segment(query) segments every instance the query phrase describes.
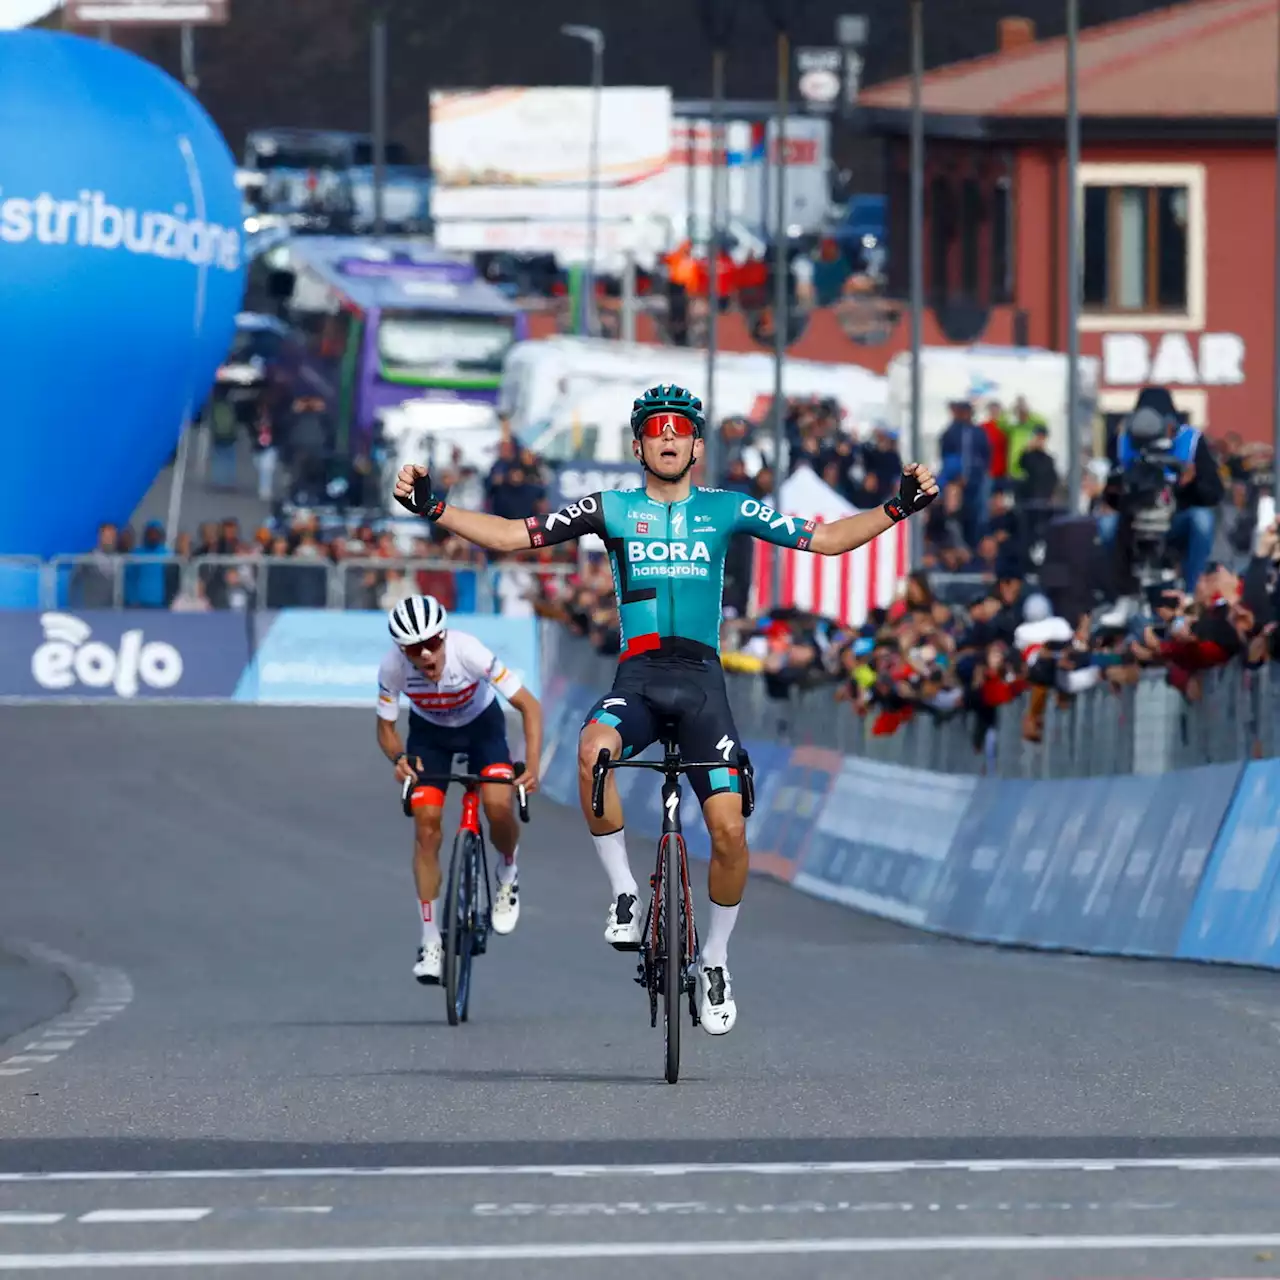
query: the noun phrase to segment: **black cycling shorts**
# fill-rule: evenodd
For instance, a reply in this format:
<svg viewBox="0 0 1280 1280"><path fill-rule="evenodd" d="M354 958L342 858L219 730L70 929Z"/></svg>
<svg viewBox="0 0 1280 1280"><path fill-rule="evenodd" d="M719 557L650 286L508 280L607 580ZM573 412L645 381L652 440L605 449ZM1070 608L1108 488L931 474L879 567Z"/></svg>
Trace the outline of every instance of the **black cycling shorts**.
<svg viewBox="0 0 1280 1280"><path fill-rule="evenodd" d="M712 795L740 790L736 758L741 746L727 697L723 667L716 661L637 656L619 665L611 691L600 698L588 713L583 724L600 723L616 728L622 739L622 758L629 758L641 752L659 738L662 718L671 718L676 724L677 741L682 759L689 761L724 760L724 766L693 770L687 775L700 804Z"/></svg>
<svg viewBox="0 0 1280 1280"><path fill-rule="evenodd" d="M411 712L406 751L411 765L423 775L451 773L455 756L467 756L467 773L479 776L489 769L496 776L511 777L511 755L506 734L506 719L497 698L471 722L460 726L439 726ZM415 804L443 805L445 789L433 783L416 788L413 794Z"/></svg>

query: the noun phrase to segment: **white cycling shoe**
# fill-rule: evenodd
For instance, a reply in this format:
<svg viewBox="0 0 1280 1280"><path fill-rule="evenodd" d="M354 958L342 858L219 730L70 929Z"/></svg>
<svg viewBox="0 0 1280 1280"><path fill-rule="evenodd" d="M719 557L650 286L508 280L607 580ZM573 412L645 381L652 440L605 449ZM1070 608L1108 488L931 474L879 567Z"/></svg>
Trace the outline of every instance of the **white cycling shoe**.
<svg viewBox="0 0 1280 1280"><path fill-rule="evenodd" d="M711 966L698 963L699 1021L704 1030L711 1035L723 1035L731 1031L736 1021L736 1004L733 998L730 974L727 966Z"/></svg>
<svg viewBox="0 0 1280 1280"><path fill-rule="evenodd" d="M413 968L413 976L422 985L439 984L443 966L443 945L439 941L419 946L417 960Z"/></svg>
<svg viewBox="0 0 1280 1280"><path fill-rule="evenodd" d="M520 911L518 896L518 876L508 885L498 880L492 903L492 927L497 934L504 935L512 933L516 926Z"/></svg>
<svg viewBox="0 0 1280 1280"><path fill-rule="evenodd" d="M638 898L635 894L624 893L619 895L610 905L604 937L616 949L624 951L639 951L641 936L641 919Z"/></svg>

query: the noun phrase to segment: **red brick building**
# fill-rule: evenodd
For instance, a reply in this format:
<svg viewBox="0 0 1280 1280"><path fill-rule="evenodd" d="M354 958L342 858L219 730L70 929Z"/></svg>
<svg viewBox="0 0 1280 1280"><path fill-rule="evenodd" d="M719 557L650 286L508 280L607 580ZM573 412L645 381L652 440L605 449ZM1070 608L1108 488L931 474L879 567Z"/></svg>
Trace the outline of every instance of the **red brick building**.
<svg viewBox="0 0 1280 1280"><path fill-rule="evenodd" d="M1270 441L1272 433L1278 0L1199 0L1082 32L1078 61L1083 153L1079 176L1084 306L1080 323L1081 351L1101 357L1101 408L1131 408L1134 389L1148 380L1172 386L1176 402L1215 435L1235 430L1248 440ZM925 291L933 328L953 340L1022 341L1061 350L1066 346L1066 261L1065 52L1063 40L1036 41L1029 23L1012 18L1002 23L999 52L933 72L925 78L926 144ZM891 294L906 295L909 83L897 80L864 92L870 127L886 135L894 267ZM864 349L859 363L899 349L897 332L888 348Z"/></svg>

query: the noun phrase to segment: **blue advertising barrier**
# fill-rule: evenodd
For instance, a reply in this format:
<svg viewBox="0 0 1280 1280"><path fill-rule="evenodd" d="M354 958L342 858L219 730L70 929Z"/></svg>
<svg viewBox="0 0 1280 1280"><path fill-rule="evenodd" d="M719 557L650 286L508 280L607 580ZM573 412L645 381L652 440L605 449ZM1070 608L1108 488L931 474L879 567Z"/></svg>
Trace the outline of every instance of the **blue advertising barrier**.
<svg viewBox="0 0 1280 1280"><path fill-rule="evenodd" d="M817 817L794 884L806 892L909 924L925 925L934 896L977 782L973 777L939 774L865 759L845 758Z"/></svg>
<svg viewBox="0 0 1280 1280"><path fill-rule="evenodd" d="M386 631L386 614L380 611L291 610L268 616L256 653L235 689L235 700L276 704L337 705L373 705L376 698L378 666L392 644ZM536 627L534 618L451 614L450 626L474 635L508 665L538 697L540 690Z"/></svg>
<svg viewBox="0 0 1280 1280"><path fill-rule="evenodd" d="M1280 894L1276 880L1280 874L1280 760L1249 762L1228 811L1194 905L1183 929L1176 954L1180 958L1280 967Z"/></svg>
<svg viewBox="0 0 1280 1280"><path fill-rule="evenodd" d="M102 699L107 700L202 699L229 701L249 660L251 641L243 614L173 614L162 610L89 610L77 612L0 612L0 698L14 700Z"/></svg>
<svg viewBox="0 0 1280 1280"><path fill-rule="evenodd" d="M1131 776L1043 782L987 781L980 784L959 830L925 922L928 927L974 939L1094 953L1174 956L1204 870L1241 773L1241 765L1229 763L1151 777Z"/></svg>

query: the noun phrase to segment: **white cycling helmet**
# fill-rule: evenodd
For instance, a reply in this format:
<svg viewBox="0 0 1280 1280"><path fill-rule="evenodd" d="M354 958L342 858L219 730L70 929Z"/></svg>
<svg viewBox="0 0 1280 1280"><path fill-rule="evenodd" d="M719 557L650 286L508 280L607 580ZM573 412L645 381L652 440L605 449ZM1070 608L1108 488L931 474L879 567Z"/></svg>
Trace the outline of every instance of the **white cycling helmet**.
<svg viewBox="0 0 1280 1280"><path fill-rule="evenodd" d="M391 636L398 646L407 646L421 643L445 632L447 628L447 612L435 597L428 595L413 595L402 600L391 609L388 616L388 625Z"/></svg>

